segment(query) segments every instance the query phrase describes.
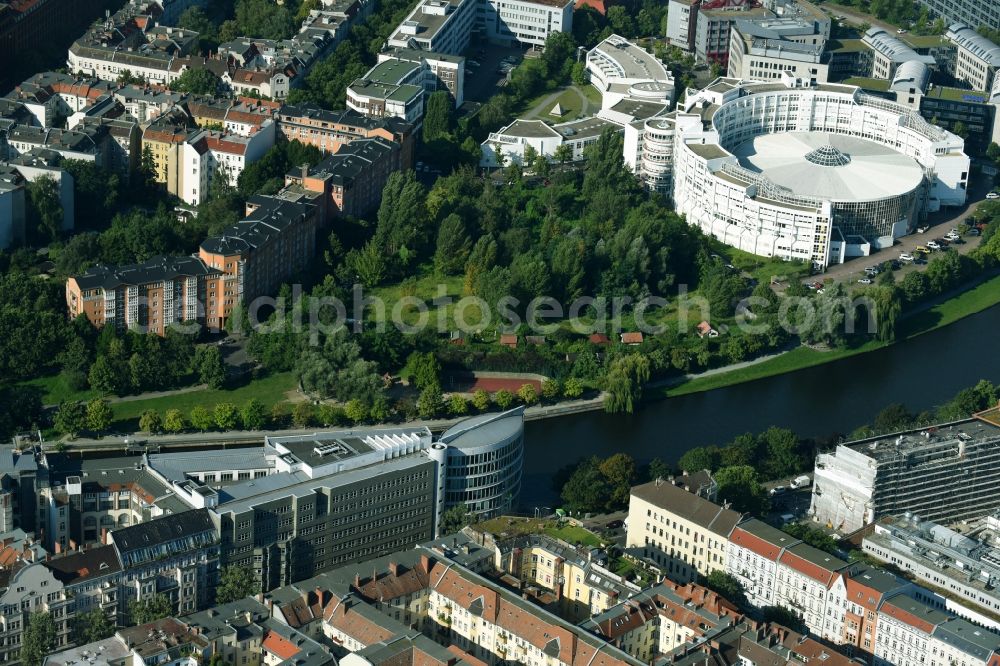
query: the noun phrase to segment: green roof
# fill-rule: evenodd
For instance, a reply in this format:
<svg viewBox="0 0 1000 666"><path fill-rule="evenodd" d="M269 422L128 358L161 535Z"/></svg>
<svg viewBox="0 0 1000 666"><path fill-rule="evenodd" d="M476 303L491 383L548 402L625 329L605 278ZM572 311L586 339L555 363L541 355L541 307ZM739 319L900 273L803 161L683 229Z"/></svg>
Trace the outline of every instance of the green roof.
<svg viewBox="0 0 1000 666"><path fill-rule="evenodd" d="M951 46L950 42L942 36L934 35L922 35L904 34L899 36L903 41L915 48L928 48L942 46Z"/></svg>
<svg viewBox="0 0 1000 666"><path fill-rule="evenodd" d="M862 41L861 39L842 39L838 40L831 40L827 42L827 51L834 52L856 52L863 51L868 48Z"/></svg>
<svg viewBox="0 0 1000 666"><path fill-rule="evenodd" d="M866 89L885 92L889 90L890 80L882 79L863 77L852 77L844 80L842 83L848 85L854 85Z"/></svg>
<svg viewBox="0 0 1000 666"><path fill-rule="evenodd" d="M935 86L927 92L926 97L962 102L970 102L975 103L974 99L964 99L967 97L977 97L982 99L984 103L990 99L990 92L963 89L941 86Z"/></svg>

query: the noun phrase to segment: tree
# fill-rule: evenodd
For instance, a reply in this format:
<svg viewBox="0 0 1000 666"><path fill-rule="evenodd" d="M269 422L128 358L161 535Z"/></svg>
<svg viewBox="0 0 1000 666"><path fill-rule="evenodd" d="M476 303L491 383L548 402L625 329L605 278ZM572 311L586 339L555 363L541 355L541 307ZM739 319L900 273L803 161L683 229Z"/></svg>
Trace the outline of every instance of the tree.
<svg viewBox="0 0 1000 666"><path fill-rule="evenodd" d="M547 401L553 401L557 399L561 393L562 387L561 383L556 379L546 379L542 381L541 388L541 397Z"/></svg>
<svg viewBox="0 0 1000 666"><path fill-rule="evenodd" d="M74 617L73 629L74 641L79 645L84 645L111 637L115 631L115 625L101 608L96 608L79 614Z"/></svg>
<svg viewBox="0 0 1000 666"><path fill-rule="evenodd" d="M608 8L606 15L609 25L614 32L625 37L631 37L635 36L635 27L632 18L624 7L619 5Z"/></svg>
<svg viewBox="0 0 1000 666"><path fill-rule="evenodd" d="M473 522L474 515L469 512L465 504L459 504L447 510L442 514L441 535L447 535L456 533Z"/></svg>
<svg viewBox="0 0 1000 666"><path fill-rule="evenodd" d="M553 157L560 165L564 165L573 159L573 149L569 144L563 143L557 146L553 152Z"/></svg>
<svg viewBox="0 0 1000 666"><path fill-rule="evenodd" d="M969 131L964 122L960 121L956 121L952 127L952 132L962 138L967 139L969 135Z"/></svg>
<svg viewBox="0 0 1000 666"><path fill-rule="evenodd" d="M196 351L194 362L201 382L213 389L219 389L224 385L226 377L226 368L219 348L215 345L200 346Z"/></svg>
<svg viewBox="0 0 1000 666"><path fill-rule="evenodd" d="M267 422L267 412L262 402L256 398L251 398L241 407L240 416L244 429L253 431L262 430L265 426Z"/></svg>
<svg viewBox="0 0 1000 666"><path fill-rule="evenodd" d="M443 411L444 404L442 394L440 388L436 384L432 384L425 387L421 392L417 402L417 410L421 418L426 419L434 418Z"/></svg>
<svg viewBox="0 0 1000 666"><path fill-rule="evenodd" d="M62 401L58 407L54 417L54 425L57 430L74 438L86 427L87 419L86 407L80 401Z"/></svg>
<svg viewBox="0 0 1000 666"><path fill-rule="evenodd" d="M665 479L672 475L672 470L669 464L658 458L655 458L649 463L648 468L647 479L650 481L655 481L658 479Z"/></svg>
<svg viewBox="0 0 1000 666"><path fill-rule="evenodd" d="M468 403L464 397L459 394L452 394L448 400L448 410L451 415L456 416L460 416L465 415L468 411Z"/></svg>
<svg viewBox="0 0 1000 666"><path fill-rule="evenodd" d="M165 431L172 433L177 433L185 430L186 424L181 411L178 409L168 409L165 414L163 426Z"/></svg>
<svg viewBox="0 0 1000 666"><path fill-rule="evenodd" d="M172 615L174 611L173 606L167 596L162 594L157 594L147 599L129 602L129 613L132 624L144 624L156 621Z"/></svg>
<svg viewBox="0 0 1000 666"><path fill-rule="evenodd" d="M692 473L704 470L713 471L719 469L720 457L720 453L718 448L713 446L707 447L696 447L685 452L678 461L678 467L686 473Z"/></svg>
<svg viewBox="0 0 1000 666"><path fill-rule="evenodd" d="M768 479L782 479L802 471L805 462L798 450L798 439L793 431L772 426L758 437L766 451L766 460L762 470Z"/></svg>
<svg viewBox="0 0 1000 666"><path fill-rule="evenodd" d="M563 389L563 395L568 398L575 399L582 396L584 389L582 381L575 377L571 377L566 380Z"/></svg>
<svg viewBox="0 0 1000 666"><path fill-rule="evenodd" d="M163 424L158 412L154 409L147 409L142 412L139 421L139 430L152 434L160 432L163 428Z"/></svg>
<svg viewBox="0 0 1000 666"><path fill-rule="evenodd" d="M52 653L56 647L57 629L55 622L48 612L35 612L30 615L22 636L22 645L20 653L20 662L26 666L40 666L45 657Z"/></svg>
<svg viewBox="0 0 1000 666"><path fill-rule="evenodd" d="M902 403L893 403L882 409L876 416L873 423L873 427L878 433L891 432L906 429L912 422L914 417Z"/></svg>
<svg viewBox="0 0 1000 666"><path fill-rule="evenodd" d="M248 566L230 565L222 569L218 586L216 590L216 604L225 604L252 596L260 587L256 579L253 569Z"/></svg>
<svg viewBox="0 0 1000 666"><path fill-rule="evenodd" d="M213 412L214 423L223 431L234 430L238 425L239 411L233 403L223 402L215 405Z"/></svg>
<svg viewBox="0 0 1000 666"><path fill-rule="evenodd" d="M622 412L627 413L633 412L641 399L643 384L649 380L650 372L650 362L647 356L635 354L630 354L615 359L608 371L605 383L608 396L605 401L605 410L610 413Z"/></svg>
<svg viewBox="0 0 1000 666"><path fill-rule="evenodd" d="M610 489L610 496L609 505L618 508L627 507L632 487L636 479L636 465L632 457L624 453L616 453L599 464L599 470L607 481Z"/></svg>
<svg viewBox="0 0 1000 666"><path fill-rule="evenodd" d="M490 400L489 394L483 389L478 389L473 393L472 404L476 410L481 412L486 410L489 408Z"/></svg>
<svg viewBox="0 0 1000 666"><path fill-rule="evenodd" d="M451 99L448 92L443 89L430 94L427 101L423 123L423 137L426 144L447 136L450 129Z"/></svg>
<svg viewBox="0 0 1000 666"><path fill-rule="evenodd" d="M215 420L212 413L204 405L198 405L191 409L189 420L193 428L203 432L212 429L215 425Z"/></svg>
<svg viewBox="0 0 1000 666"><path fill-rule="evenodd" d="M315 420L315 411L312 404L308 402L299 402L294 405L292 416L292 421L294 426L298 428L306 428L313 424Z"/></svg>
<svg viewBox="0 0 1000 666"><path fill-rule="evenodd" d="M363 422L368 418L368 411L364 403L360 400L356 399L352 399L345 404L344 411L346 417L356 424Z"/></svg>
<svg viewBox="0 0 1000 666"><path fill-rule="evenodd" d="M407 366L410 370L411 374L411 378L416 388L422 390L431 386L440 386L440 381L441 365L437 358L433 352L419 353L421 352L414 352L407 358Z"/></svg>
<svg viewBox="0 0 1000 666"><path fill-rule="evenodd" d="M27 183L26 188L27 196L27 214L29 238L38 243L43 244L58 238L62 228L63 216L63 211L59 193L59 187L54 179L48 176L43 176Z"/></svg>
<svg viewBox="0 0 1000 666"><path fill-rule="evenodd" d="M753 467L744 465L720 468L713 476L718 485L718 495L720 499L729 502L734 510L757 515L763 515L768 505L767 493L760 483L758 473Z"/></svg>
<svg viewBox="0 0 1000 666"><path fill-rule="evenodd" d="M749 608L749 603L744 590L742 583L731 574L720 570L715 570L706 577L705 586L741 608Z"/></svg>
<svg viewBox="0 0 1000 666"><path fill-rule="evenodd" d="M806 632L808 631L801 617L792 610L781 606L765 606L760 609L763 618L766 622L778 624L798 632Z"/></svg>
<svg viewBox="0 0 1000 666"><path fill-rule="evenodd" d="M560 496L564 503L565 508L573 512L600 512L606 509L611 498L611 490L605 476L601 473L599 468L600 460L595 457L579 463L561 490Z"/></svg>
<svg viewBox="0 0 1000 666"><path fill-rule="evenodd" d="M518 398L526 405L532 405L538 402L538 394L533 384L525 383L517 391Z"/></svg>
<svg viewBox="0 0 1000 666"><path fill-rule="evenodd" d="M99 355L91 366L88 376L88 382L91 388L105 395L121 393L123 385L123 369L105 355Z"/></svg>
<svg viewBox="0 0 1000 666"><path fill-rule="evenodd" d="M88 429L97 433L105 431L111 425L113 418L113 411L108 401L100 398L94 398L87 403L86 416Z"/></svg>
<svg viewBox="0 0 1000 666"><path fill-rule="evenodd" d="M439 272L446 275L459 274L464 270L473 244L466 231L464 222L460 216L454 213L449 215L442 221L437 238L437 244L434 259L435 269Z"/></svg>
<svg viewBox="0 0 1000 666"><path fill-rule="evenodd" d="M218 90L221 81L210 70L203 68L189 68L183 71L181 75L170 84L170 88L175 91L184 92L202 95L214 95Z"/></svg>
<svg viewBox="0 0 1000 666"><path fill-rule="evenodd" d="M514 399L514 395L509 391L505 389L501 389L493 394L493 402L499 406L503 410L509 409L513 405Z"/></svg>

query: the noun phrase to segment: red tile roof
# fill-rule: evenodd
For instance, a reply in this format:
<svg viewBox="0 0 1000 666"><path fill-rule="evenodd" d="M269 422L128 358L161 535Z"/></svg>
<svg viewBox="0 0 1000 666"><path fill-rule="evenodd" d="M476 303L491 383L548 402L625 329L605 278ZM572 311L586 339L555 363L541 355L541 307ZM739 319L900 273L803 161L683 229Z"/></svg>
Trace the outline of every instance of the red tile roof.
<svg viewBox="0 0 1000 666"><path fill-rule="evenodd" d="M621 342L625 344L638 344L643 342L643 334L640 332L626 332L621 334Z"/></svg>
<svg viewBox="0 0 1000 666"><path fill-rule="evenodd" d="M793 552L786 550L781 556L779 560L782 564L828 587L832 584L838 574L834 571L813 563L799 556Z"/></svg>
<svg viewBox="0 0 1000 666"><path fill-rule="evenodd" d="M771 561L777 561L782 548L782 546L771 543L737 526L734 530L730 537L730 542L747 549Z"/></svg>
<svg viewBox="0 0 1000 666"><path fill-rule="evenodd" d="M262 643L262 649L276 656L283 661L290 659L301 651L295 645L279 634L273 631L268 631Z"/></svg>

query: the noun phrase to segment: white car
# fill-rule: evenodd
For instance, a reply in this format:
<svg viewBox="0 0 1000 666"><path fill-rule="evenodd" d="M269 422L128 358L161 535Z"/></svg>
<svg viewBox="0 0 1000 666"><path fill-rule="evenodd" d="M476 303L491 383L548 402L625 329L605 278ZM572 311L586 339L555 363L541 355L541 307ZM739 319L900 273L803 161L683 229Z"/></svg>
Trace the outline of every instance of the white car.
<svg viewBox="0 0 1000 666"><path fill-rule="evenodd" d="M960 240L959 234L955 232L950 232L943 237L950 242L954 242Z"/></svg>
<svg viewBox="0 0 1000 666"><path fill-rule="evenodd" d="M941 245L935 241L927 241L926 245L929 249L937 251L942 249Z"/></svg>
<svg viewBox="0 0 1000 666"><path fill-rule="evenodd" d="M992 200L996 199L1000 199L1000 193L994 192L990 192L986 195L986 199Z"/></svg>
<svg viewBox="0 0 1000 666"><path fill-rule="evenodd" d="M917 228L917 232L922 234L927 232L929 230L929 226L928 225L924 225Z"/></svg>
<svg viewBox="0 0 1000 666"><path fill-rule="evenodd" d="M866 285L868 285L872 284L872 279L868 277L858 279L858 283Z"/></svg>
<svg viewBox="0 0 1000 666"><path fill-rule="evenodd" d="M903 262L913 262L915 259L912 254L906 252L902 252L899 256L899 260Z"/></svg>

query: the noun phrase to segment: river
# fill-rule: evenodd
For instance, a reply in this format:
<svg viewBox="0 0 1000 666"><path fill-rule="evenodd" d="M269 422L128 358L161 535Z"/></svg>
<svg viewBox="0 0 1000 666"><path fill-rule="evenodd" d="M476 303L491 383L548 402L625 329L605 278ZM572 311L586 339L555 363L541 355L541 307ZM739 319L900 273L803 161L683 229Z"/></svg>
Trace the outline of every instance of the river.
<svg viewBox="0 0 1000 666"><path fill-rule="evenodd" d="M551 484L553 473L587 455L607 456L624 450L641 463L658 457L673 465L685 451L696 446L726 443L742 432L759 432L773 425L790 429L805 437L845 434L868 422L889 403L902 402L912 411L920 411L942 403L982 378L1000 382L1000 356L997 352L1000 306L996 306L937 330L887 348L790 373L705 392L649 403L634 415L611 415L598 411L527 422L526 427L526 455L521 499L523 507L558 506L558 498Z"/></svg>

